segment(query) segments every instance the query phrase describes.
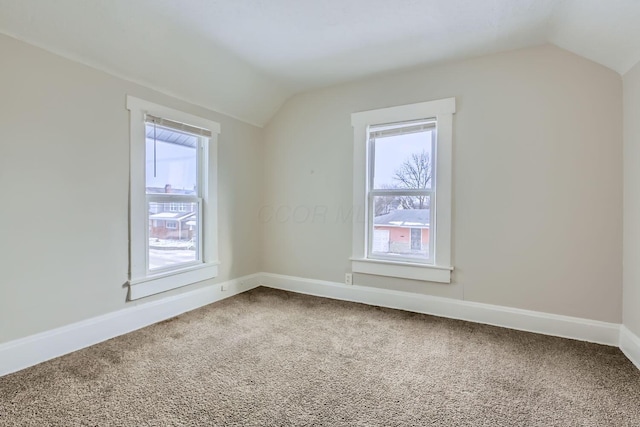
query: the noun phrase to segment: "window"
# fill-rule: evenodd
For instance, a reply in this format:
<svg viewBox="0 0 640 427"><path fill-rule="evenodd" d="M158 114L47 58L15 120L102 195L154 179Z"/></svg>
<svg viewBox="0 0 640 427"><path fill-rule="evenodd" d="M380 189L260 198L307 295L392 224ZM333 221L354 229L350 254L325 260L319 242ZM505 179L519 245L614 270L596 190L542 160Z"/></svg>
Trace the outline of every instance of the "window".
<svg viewBox="0 0 640 427"><path fill-rule="evenodd" d="M220 128L217 123L132 97L127 97L127 107L130 111L131 186L130 193L130 262L129 299L135 299L215 277L218 269L217 250L217 213L215 208L217 191L216 168L217 138Z"/></svg>
<svg viewBox="0 0 640 427"><path fill-rule="evenodd" d="M436 124L435 120L423 120L416 122L407 122L369 126L368 134L369 168L368 191L369 229L369 237L368 258L375 259L433 264L432 239L428 239L428 230L433 223L435 195L435 169L432 162L435 152L435 136ZM390 234L388 244L382 251L376 241L379 231L386 231ZM422 229L426 230L427 239L424 248L422 244Z"/></svg>
<svg viewBox="0 0 640 427"><path fill-rule="evenodd" d="M354 214L352 266L353 272L449 283L451 279L451 177L453 115L455 111L455 98L361 112L352 114L352 124L354 128L354 206L364 211L364 222Z"/></svg>

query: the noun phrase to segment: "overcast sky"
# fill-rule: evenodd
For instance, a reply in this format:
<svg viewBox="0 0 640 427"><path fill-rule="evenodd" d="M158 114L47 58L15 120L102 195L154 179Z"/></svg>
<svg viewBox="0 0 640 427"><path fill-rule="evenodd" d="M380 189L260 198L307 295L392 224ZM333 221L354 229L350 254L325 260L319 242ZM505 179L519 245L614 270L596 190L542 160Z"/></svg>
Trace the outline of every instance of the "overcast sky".
<svg viewBox="0 0 640 427"><path fill-rule="evenodd" d="M381 138L377 138L375 144L375 167L374 188L382 188L384 184L391 185L397 183L393 178L395 172L402 164L406 160L413 154L419 154L424 150L431 156L431 130L423 132Z"/></svg>
<svg viewBox="0 0 640 427"><path fill-rule="evenodd" d="M164 188L166 184L170 184L173 189L184 189L193 190L197 182L197 170L196 149L162 141L157 140L156 159L156 175L154 178L154 170L153 139L149 138L146 141L146 186Z"/></svg>

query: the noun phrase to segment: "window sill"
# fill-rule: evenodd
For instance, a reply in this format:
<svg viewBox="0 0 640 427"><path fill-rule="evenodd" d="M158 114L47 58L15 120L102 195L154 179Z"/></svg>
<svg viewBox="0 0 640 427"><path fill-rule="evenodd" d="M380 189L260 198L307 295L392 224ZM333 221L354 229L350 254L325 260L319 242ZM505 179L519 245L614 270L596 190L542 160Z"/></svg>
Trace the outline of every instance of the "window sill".
<svg viewBox="0 0 640 427"><path fill-rule="evenodd" d="M142 278L132 279L127 283L129 287L129 294L128 299L131 301L174 289L216 277L218 274L218 262L214 262L187 267L183 269L170 271L143 277Z"/></svg>
<svg viewBox="0 0 640 427"><path fill-rule="evenodd" d="M454 267L427 265L420 265L412 263L397 262L393 261L365 259L352 259L352 272L358 273L416 280L443 283L451 283L451 273Z"/></svg>

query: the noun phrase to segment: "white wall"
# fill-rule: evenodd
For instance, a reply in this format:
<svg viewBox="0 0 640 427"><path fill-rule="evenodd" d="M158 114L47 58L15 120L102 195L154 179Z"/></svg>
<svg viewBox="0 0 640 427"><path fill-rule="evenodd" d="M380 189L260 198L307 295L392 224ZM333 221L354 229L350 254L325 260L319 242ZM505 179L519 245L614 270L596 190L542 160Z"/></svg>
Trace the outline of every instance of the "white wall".
<svg viewBox="0 0 640 427"><path fill-rule="evenodd" d="M125 303L128 262L128 191L129 155L128 112L125 108L125 95L129 94L220 122L222 130L219 140L219 187L220 275L216 280L222 281L260 271L260 226L257 216L260 197L259 186L263 173L261 130L231 118L188 104L46 52L5 36L0 36L0 184L3 194L0 210L0 343L120 309L134 303ZM146 299L141 302L200 287L203 283Z"/></svg>
<svg viewBox="0 0 640 427"><path fill-rule="evenodd" d="M390 288L619 323L622 313L622 78L613 71L550 45L499 54L452 64L377 77L301 94L289 100L265 129L265 187L261 220L264 225L263 265L266 272L341 282L350 268L351 219L342 215L352 206L352 133L349 114L359 111L456 96L458 105L454 123L454 148L453 283L445 285L358 275L353 280L357 284Z"/></svg>
<svg viewBox="0 0 640 427"><path fill-rule="evenodd" d="M640 63L639 63L625 74L623 79L624 93L624 221L623 296L623 320L624 326L640 337Z"/></svg>
<svg viewBox="0 0 640 427"><path fill-rule="evenodd" d="M341 282L350 265L351 241L352 112L454 96L458 99L454 146L454 283L446 285L356 275L355 283L616 322L622 320L622 83L617 73L551 46L527 49L442 66L383 76L302 94L290 100L265 130L183 102L0 35L0 181L4 194L0 211L0 343L123 308L126 304L129 141L126 93L220 122L220 227L221 281L261 271ZM627 232L630 237L638 211L629 183L634 181L633 149L640 149L638 125L627 119L626 136ZM628 263L625 269L625 323L638 334L640 329L639 307L632 302L640 300L640 271ZM638 67L625 76L626 116L638 114L640 78ZM146 299L142 302L200 287L205 283ZM640 252L627 243L625 257Z"/></svg>

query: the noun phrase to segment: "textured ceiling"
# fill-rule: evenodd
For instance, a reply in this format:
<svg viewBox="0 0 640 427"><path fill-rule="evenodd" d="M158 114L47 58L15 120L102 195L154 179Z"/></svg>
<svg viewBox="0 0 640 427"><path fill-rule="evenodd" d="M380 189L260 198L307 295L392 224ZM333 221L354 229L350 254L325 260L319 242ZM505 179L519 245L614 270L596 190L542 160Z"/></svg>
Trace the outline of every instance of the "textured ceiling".
<svg viewBox="0 0 640 427"><path fill-rule="evenodd" d="M283 102L294 93L316 87L338 83L377 73L546 43L552 43L624 74L640 57L640 0L248 0L0 0L0 32L203 106L220 111L258 125L265 124Z"/></svg>

